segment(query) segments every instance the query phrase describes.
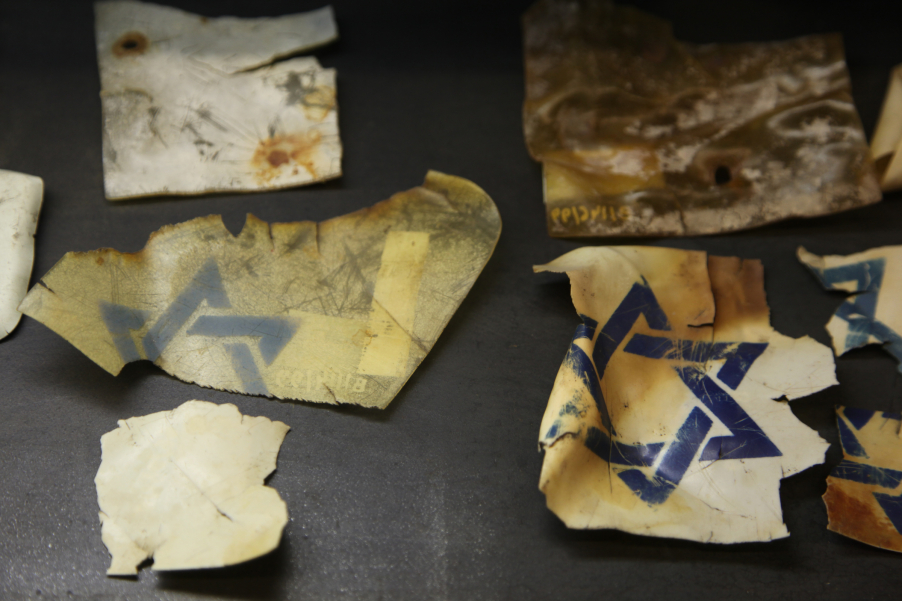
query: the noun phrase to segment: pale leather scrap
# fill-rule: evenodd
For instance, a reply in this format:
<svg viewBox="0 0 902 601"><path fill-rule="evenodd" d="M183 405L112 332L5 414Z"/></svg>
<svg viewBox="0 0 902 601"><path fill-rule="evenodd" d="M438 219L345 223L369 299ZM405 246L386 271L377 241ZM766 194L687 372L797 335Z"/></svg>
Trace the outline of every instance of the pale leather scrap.
<svg viewBox="0 0 902 601"><path fill-rule="evenodd" d="M153 557L153 570L175 570L220 567L239 563L266 554L277 547L288 519L287 508L275 489L264 485L265 478L276 469L277 454L289 427L282 422L242 415L235 405L192 400L175 409L119 421L119 427L101 437L102 462L95 478L102 526L102 538L112 557L108 575L133 575L142 561Z"/></svg>
<svg viewBox="0 0 902 601"><path fill-rule="evenodd" d="M898 368L902 373L902 308L898 301L902 296L902 246L886 246L846 256L830 255L822 257L811 253L802 247L798 247L797 254L800 261L809 268L825 288L850 293L849 297L837 310L826 325L826 329L831 336L835 352L839 356L852 349L871 344L883 344L883 348L901 363Z"/></svg>
<svg viewBox="0 0 902 601"><path fill-rule="evenodd" d="M589 247L576 250L534 270L568 273L574 305L582 321L557 376L541 426L539 443L546 452L539 484L549 508L571 528L612 528L638 534L723 543L765 541L789 535L780 515L779 480L823 461L828 444L794 417L786 401L814 393L836 383L831 350L809 338L791 339L772 330L763 287L763 268L760 261L708 256L704 252L648 247Z"/></svg>
<svg viewBox="0 0 902 601"><path fill-rule="evenodd" d="M526 81L523 121L528 151L543 166L547 229L552 236L643 236L707 234L745 229L792 217L812 217L879 202L881 195L860 120L853 103L840 35L816 35L778 42L696 45L675 40L670 23L636 9L602 0L539 0L524 14L524 46Z"/></svg>
<svg viewBox="0 0 902 601"><path fill-rule="evenodd" d="M836 418L844 457L827 479L827 490L823 496L828 512L828 529L867 544L902 553L902 439L899 434L902 418L899 414L848 407L836 407Z"/></svg>
<svg viewBox="0 0 902 601"><path fill-rule="evenodd" d="M884 192L902 188L902 136L902 65L898 65L893 69L871 144L871 151L876 163L881 188Z"/></svg>
<svg viewBox="0 0 902 601"><path fill-rule="evenodd" d="M104 184L107 198L114 200L153 195L277 189L327 180L341 175L341 147L337 122L335 70L323 69L313 57L292 58L271 65L273 61L336 40L337 32L331 7L274 18L242 19L231 17L208 18L153 4L130 1L96 3L96 39L102 91Z"/></svg>
<svg viewBox="0 0 902 601"><path fill-rule="evenodd" d="M320 223L302 222L269 225L250 215L239 237L229 233L218 215L201 218L158 230L139 253L128 254L109 249L65 255L28 294L20 309L60 334L107 371L116 375L127 362L147 358L182 380L224 390L327 403L348 403L385 408L425 357L489 259L500 235L501 219L491 198L471 181L430 171L424 184L371 207Z"/></svg>
<svg viewBox="0 0 902 601"><path fill-rule="evenodd" d="M22 315L18 310L18 306L27 292L34 259L34 239L43 198L43 181L38 177L0 169L0 339L5 338L18 324Z"/></svg>

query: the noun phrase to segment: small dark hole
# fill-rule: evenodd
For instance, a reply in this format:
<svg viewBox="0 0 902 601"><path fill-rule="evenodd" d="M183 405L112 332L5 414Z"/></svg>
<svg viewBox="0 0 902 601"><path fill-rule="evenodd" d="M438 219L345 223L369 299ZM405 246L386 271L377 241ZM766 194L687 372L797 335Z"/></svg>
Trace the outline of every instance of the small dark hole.
<svg viewBox="0 0 902 601"><path fill-rule="evenodd" d="M724 185L730 182L732 178L730 169L725 166L718 166L715 171L714 174L715 183L718 185Z"/></svg>
<svg viewBox="0 0 902 601"><path fill-rule="evenodd" d="M137 48L138 45L136 41L132 40L127 40L122 43L122 48L127 50L131 50Z"/></svg>

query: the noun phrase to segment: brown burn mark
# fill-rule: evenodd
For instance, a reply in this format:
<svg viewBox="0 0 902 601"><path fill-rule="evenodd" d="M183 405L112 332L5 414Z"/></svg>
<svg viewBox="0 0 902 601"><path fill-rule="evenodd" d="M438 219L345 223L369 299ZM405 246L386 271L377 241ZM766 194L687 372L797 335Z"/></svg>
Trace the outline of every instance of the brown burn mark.
<svg viewBox="0 0 902 601"><path fill-rule="evenodd" d="M112 46L112 51L114 55L120 58L128 56L136 56L144 53L149 46L149 40L143 33L135 31L131 31L120 36Z"/></svg>
<svg viewBox="0 0 902 601"><path fill-rule="evenodd" d="M885 515L875 500L871 503L866 503L842 490L850 486L849 482L831 477L827 479L828 487L823 497L828 513L828 529L839 534L870 545L889 550L902 551L902 537ZM865 493L873 498L871 491Z"/></svg>
<svg viewBox="0 0 902 601"><path fill-rule="evenodd" d="M318 177L315 167L315 156L319 152L322 136L318 131L299 134L275 135L260 141L251 160L251 164L260 183L266 183L281 175L287 170L294 176L298 173L297 166L303 167L314 178Z"/></svg>

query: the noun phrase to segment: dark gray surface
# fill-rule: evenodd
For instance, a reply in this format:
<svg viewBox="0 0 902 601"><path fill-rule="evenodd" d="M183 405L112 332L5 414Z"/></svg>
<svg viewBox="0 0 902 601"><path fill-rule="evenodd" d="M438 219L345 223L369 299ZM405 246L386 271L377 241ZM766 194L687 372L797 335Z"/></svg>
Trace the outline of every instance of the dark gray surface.
<svg viewBox="0 0 902 601"><path fill-rule="evenodd" d="M24 1L0 3L0 166L44 177L46 193L38 234L35 281L68 251L107 247L136 252L159 226L217 212L236 233L248 211L267 221L319 220L356 210L420 183L429 167L468 178L485 188L499 206L505 226L496 253L424 363L386 411L287 403L213 391L177 381L147 362L129 365L114 379L45 327L27 318L0 346L0 598L123 599L237 598L242 599L645 599L649 598L872 599L899 596L901 557L828 533L822 495L827 474L840 458L833 416L834 403L900 412L902 384L893 359L874 348L853 352L836 363L840 385L792 404L795 414L833 444L825 464L783 481L781 496L790 538L771 543L717 546L604 532L569 532L546 507L537 486L542 457L536 450L538 427L554 377L577 322L564 276L532 275L530 265L545 262L581 244L546 237L539 168L526 154L521 131L522 72L519 15L529 2L415 2L378 6L376 2L335 0L341 41L316 53L325 66L338 68L339 119L345 151L343 179L323 185L272 193L110 203L103 198L99 99L90 3ZM101 542L93 478L100 461L99 438L122 418L170 409L191 398L234 403L245 413L284 421L291 426L271 482L288 504L291 520L277 552L234 568L165 575L144 570L137 579L107 579L108 554ZM677 36L696 42L764 40L837 30L845 34L855 98L868 132L872 132L891 66L902 61L898 14L886 16L886 3L724 2L700 1L639 3L674 22ZM793 257L799 243L817 253L850 253L878 245L902 243L902 204L897 193L879 205L828 218L789 222L730 236L648 242L763 260L773 324L782 333L828 341L823 326L843 297L825 293ZM204 14L273 15L315 8L322 2L185 2L179 7Z"/></svg>

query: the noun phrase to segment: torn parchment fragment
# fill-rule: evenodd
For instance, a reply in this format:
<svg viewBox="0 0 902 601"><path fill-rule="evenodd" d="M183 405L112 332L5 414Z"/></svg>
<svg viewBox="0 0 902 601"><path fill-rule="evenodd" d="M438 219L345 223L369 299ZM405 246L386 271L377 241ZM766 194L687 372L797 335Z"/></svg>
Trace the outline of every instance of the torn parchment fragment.
<svg viewBox="0 0 902 601"><path fill-rule="evenodd" d="M331 8L274 18L239 19L234 17L206 18L159 5L129 1L96 3L96 38L102 90L104 175L106 195L110 200L153 195L277 189L327 180L341 175L341 146L337 124L335 70L322 68L314 57L303 57L273 62L337 39L337 32Z"/></svg>
<svg viewBox="0 0 902 601"><path fill-rule="evenodd" d="M174 570L221 567L238 563L266 554L277 547L288 518L286 505L275 489L264 485L264 479L276 469L277 454L289 427L282 422L242 415L235 405L192 400L175 409L119 421L119 427L101 437L102 462L95 478L102 526L102 539L113 558L107 575L134 575L144 559L153 558L153 570Z"/></svg>
<svg viewBox="0 0 902 601"><path fill-rule="evenodd" d="M5 338L17 325L21 317L18 307L27 292L34 259L34 239L43 198L43 181L38 177L10 171L0 170L0 339Z"/></svg>
<svg viewBox="0 0 902 601"><path fill-rule="evenodd" d="M540 0L524 15L526 94L523 125L529 152L543 167L548 232L553 236L696 235L745 229L787 218L822 215L877 202L880 192L860 121L853 103L840 35L816 35L781 42L695 45L675 40L669 23L633 8L595 0Z"/></svg>
<svg viewBox="0 0 902 601"><path fill-rule="evenodd" d="M811 270L825 288L847 292L852 294L837 310L825 326L831 337L836 355L841 355L850 350L870 344L883 344L885 349L900 362L898 369L902 372L902 309L898 302L902 294L902 245L877 248L847 256L816 256L800 246L797 251L798 259Z"/></svg>
<svg viewBox="0 0 902 601"><path fill-rule="evenodd" d="M571 528L612 528L638 534L722 543L765 541L789 535L780 515L779 480L822 462L828 443L794 417L786 401L806 396L836 383L831 350L809 338L792 339L771 329L763 285L763 266L758 260L708 256L704 252L648 247L599 247L578 249L534 270L568 273L574 305L582 320L557 376L541 426L539 443L546 452L539 484L549 508Z"/></svg>
<svg viewBox="0 0 902 601"><path fill-rule="evenodd" d="M232 236L217 215L165 227L152 235L143 251L130 254L108 249L65 255L28 294L20 310L56 331L110 373L117 374L127 362L148 358L179 379L218 389L324 403L346 403L385 408L425 357L492 254L500 232L501 220L491 197L470 181L430 171L423 186L400 193L367 209L325 221L268 224L250 215L239 237Z"/></svg>
<svg viewBox="0 0 902 601"><path fill-rule="evenodd" d="M882 190L889 191L902 188L902 142L902 65L898 65L892 71L889 84L871 144L871 151L874 158Z"/></svg>
<svg viewBox="0 0 902 601"><path fill-rule="evenodd" d="M861 542L885 549L902 552L902 439L900 435L900 414L847 407L837 407L837 424L844 458L827 479L827 490L823 497L828 513L828 529Z"/></svg>

